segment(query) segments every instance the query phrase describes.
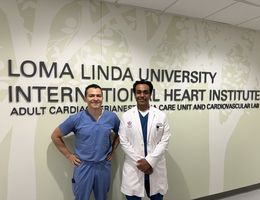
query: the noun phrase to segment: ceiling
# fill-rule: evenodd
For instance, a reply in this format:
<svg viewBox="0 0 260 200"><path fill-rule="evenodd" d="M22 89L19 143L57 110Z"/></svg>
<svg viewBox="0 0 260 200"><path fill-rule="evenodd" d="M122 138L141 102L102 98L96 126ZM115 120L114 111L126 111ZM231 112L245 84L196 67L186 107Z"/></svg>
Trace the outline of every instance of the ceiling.
<svg viewBox="0 0 260 200"><path fill-rule="evenodd" d="M161 11L163 13L169 13L177 15L185 16L219 22L233 25L237 26L256 30L260 30L260 0L105 0L103 1L119 4L129 5Z"/></svg>

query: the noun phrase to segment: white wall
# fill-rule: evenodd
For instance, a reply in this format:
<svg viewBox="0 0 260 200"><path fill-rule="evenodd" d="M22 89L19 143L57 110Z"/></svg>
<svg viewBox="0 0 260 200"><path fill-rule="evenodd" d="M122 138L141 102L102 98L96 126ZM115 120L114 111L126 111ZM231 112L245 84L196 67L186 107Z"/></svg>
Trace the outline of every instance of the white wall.
<svg viewBox="0 0 260 200"><path fill-rule="evenodd" d="M60 0L18 1L0 0L0 89L1 128L0 135L0 156L4 162L0 163L0 200L31 199L69 200L73 198L70 181L73 167L56 149L50 139L50 135L53 129L70 114L60 112L53 114L49 109L79 108L85 104L81 99L77 100L74 94L76 87L83 90L86 85L93 82L115 90L115 95L119 94L120 88L125 88L120 97L124 98L124 93L132 87L133 80L140 78L140 70L145 74L146 70L164 73L164 77L160 76L159 80L152 80L156 90L153 105L171 107L166 111L171 125L172 136L166 156L167 160L169 180L169 189L165 200L185 200L196 198L258 183L260 179L259 173L260 163L258 153L260 149L259 122L259 97L248 100L233 99L209 101L209 92L213 90L238 90L259 92L259 67L260 36L259 32L221 24L157 13L139 8L113 5L96 1ZM124 199L120 191L121 169L123 154L119 147L113 162L113 179L109 199ZM177 75L176 70L187 73L193 72L215 74L214 80L208 78L205 82L189 82L187 78L180 81ZM251 108L225 109L207 109L195 110L194 105L230 104L237 103L244 106L249 104ZM129 98L125 102L116 96L113 103L113 95L109 94L105 105L127 106L136 103ZM16 87L20 87L25 93L28 88L32 90L31 98L27 101L22 97L16 101L15 96ZM57 65L57 77L53 70L49 76L40 76L41 62L45 63L47 71ZM107 79L103 76L99 79L97 69L93 70L92 65L99 65L110 71ZM38 109L32 114L17 116L14 111L20 108ZM201 90L205 90L202 96L189 102L187 95ZM62 101L61 89L72 89L72 101L65 95L65 102ZM179 91L183 99L170 100L178 96L166 96L172 91ZM112 65L122 70L112 75ZM74 139L70 137L66 141L71 147ZM82 75L82 63L86 72ZM45 88L36 90L32 86ZM183 106L188 109L177 109ZM118 112L119 117L123 112Z"/></svg>

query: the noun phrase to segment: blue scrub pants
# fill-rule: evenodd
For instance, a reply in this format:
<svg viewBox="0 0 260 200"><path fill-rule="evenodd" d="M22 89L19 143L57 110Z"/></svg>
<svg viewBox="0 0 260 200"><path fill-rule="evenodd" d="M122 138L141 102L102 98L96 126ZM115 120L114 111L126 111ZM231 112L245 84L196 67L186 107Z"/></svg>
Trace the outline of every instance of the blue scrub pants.
<svg viewBox="0 0 260 200"><path fill-rule="evenodd" d="M76 167L75 166L72 182L72 187L75 198L75 200L89 200L92 191L93 189L94 195L96 200L107 200L107 196L109 189L110 185L111 173L111 162L106 160L99 162L92 162L82 161L80 165Z"/></svg>
<svg viewBox="0 0 260 200"><path fill-rule="evenodd" d="M163 200L163 195L162 195L159 193L156 194L151 196L149 195L150 193L150 182L149 177L145 179L145 186L146 192L148 196L151 200ZM135 196L130 196L126 195L126 199L129 200L141 200L141 197Z"/></svg>

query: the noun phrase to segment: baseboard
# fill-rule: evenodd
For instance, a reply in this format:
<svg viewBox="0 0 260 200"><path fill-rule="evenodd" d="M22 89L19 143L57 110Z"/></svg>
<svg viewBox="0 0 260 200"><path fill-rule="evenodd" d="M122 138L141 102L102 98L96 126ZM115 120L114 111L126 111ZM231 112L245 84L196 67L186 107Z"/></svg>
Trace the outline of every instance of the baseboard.
<svg viewBox="0 0 260 200"><path fill-rule="evenodd" d="M192 200L215 200L228 197L243 193L252 191L258 189L260 189L260 183L259 183L257 184L256 184L240 188L232 190L227 191L220 193L215 194L207 196L194 199Z"/></svg>

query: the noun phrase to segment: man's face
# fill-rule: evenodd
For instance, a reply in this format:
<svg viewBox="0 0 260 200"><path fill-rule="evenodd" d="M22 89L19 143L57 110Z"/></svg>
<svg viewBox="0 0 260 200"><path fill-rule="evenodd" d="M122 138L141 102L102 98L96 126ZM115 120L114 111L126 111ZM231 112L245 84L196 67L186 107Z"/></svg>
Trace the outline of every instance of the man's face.
<svg viewBox="0 0 260 200"><path fill-rule="evenodd" d="M142 107L147 107L148 109L149 105L149 101L151 96L149 89L149 86L146 84L138 84L136 87L135 96L137 104L137 106Z"/></svg>
<svg viewBox="0 0 260 200"><path fill-rule="evenodd" d="M100 88L89 88L86 93L85 100L88 105L88 108L95 108L93 109L101 108L103 100L103 97L102 92Z"/></svg>

